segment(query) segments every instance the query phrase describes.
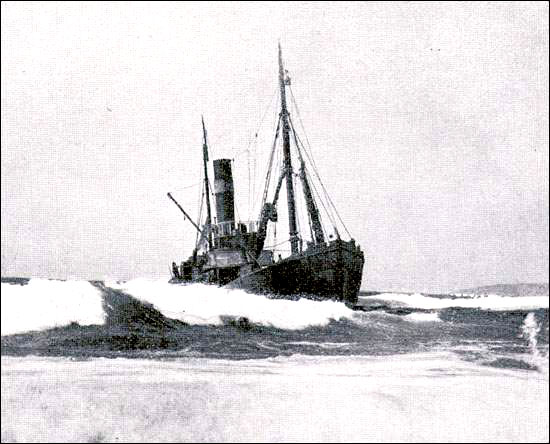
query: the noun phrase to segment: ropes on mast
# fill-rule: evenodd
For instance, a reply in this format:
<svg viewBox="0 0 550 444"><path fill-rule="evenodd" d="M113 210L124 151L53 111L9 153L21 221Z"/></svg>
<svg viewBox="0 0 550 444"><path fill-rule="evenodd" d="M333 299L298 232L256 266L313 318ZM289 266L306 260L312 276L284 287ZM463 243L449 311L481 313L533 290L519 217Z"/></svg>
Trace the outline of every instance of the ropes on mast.
<svg viewBox="0 0 550 444"><path fill-rule="evenodd" d="M198 204L199 208L198 218L197 220L199 225L201 225L202 219L202 214L204 203L204 201L205 191L203 186L199 191L199 200ZM199 233L197 230L195 244L195 248L196 250L201 239L199 239ZM203 172L201 168L201 182L202 184L203 176ZM202 239L202 234L201 237Z"/></svg>
<svg viewBox="0 0 550 444"><path fill-rule="evenodd" d="M328 209L329 201L330 197L324 189L324 197L328 200L326 205L322 195L317 188L315 181L311 180L310 179L310 183L316 196L320 202L334 228L337 225L336 220L333 214L336 210L333 205L334 211L331 211L332 208L329 205ZM305 148L298 136L298 140L310 162L312 164L310 155ZM310 172L306 170L306 175L311 178ZM322 186L323 185L317 173L316 174L318 179ZM323 230L326 236L326 231L323 226Z"/></svg>
<svg viewBox="0 0 550 444"><path fill-rule="evenodd" d="M263 195L261 205L262 209L267 199L268 190L270 181L273 162L274 154L276 150L276 146L279 134L280 125L281 121L281 117L279 114L277 121L277 125L270 155L267 171Z"/></svg>
<svg viewBox="0 0 550 444"><path fill-rule="evenodd" d="M321 217L316 204L315 199L311 192L311 187L304 161L300 147L301 143L295 130L292 119L289 116L289 120L293 135L301 166L300 167L300 176L302 183L302 187L304 194L304 199L306 202L309 226L312 241L323 243L327 237L326 232L321 221ZM328 213L329 218L332 216ZM321 233L317 233L320 229Z"/></svg>
<svg viewBox="0 0 550 444"><path fill-rule="evenodd" d="M247 155L248 177L248 207L249 219L251 215L251 209L250 205L251 197L254 193L255 196L256 186L256 158L255 160L258 137L258 134L268 112L272 105L274 97L277 94L278 88L275 88L274 92L271 97L263 113L259 123L256 130L250 138L246 149L236 152L234 152L233 156L234 158L240 155L242 152L246 151ZM253 170L252 179L251 181L250 160L250 149L254 141L254 163Z"/></svg>
<svg viewBox="0 0 550 444"><path fill-rule="evenodd" d="M310 154L302 142L301 144L313 168L314 173L322 188L327 198L329 203L349 237L351 238L351 235L334 204L323 183L320 177L316 166L315 161L311 153L311 146L300 114L299 109L294 96L291 85L289 85L290 94L292 102L296 110L307 144L309 148Z"/></svg>

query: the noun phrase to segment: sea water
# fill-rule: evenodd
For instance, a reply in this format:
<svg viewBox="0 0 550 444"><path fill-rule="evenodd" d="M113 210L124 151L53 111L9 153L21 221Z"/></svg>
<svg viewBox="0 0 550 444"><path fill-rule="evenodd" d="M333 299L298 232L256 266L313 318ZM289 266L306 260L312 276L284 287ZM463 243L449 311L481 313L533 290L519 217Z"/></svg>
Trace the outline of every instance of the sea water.
<svg viewBox="0 0 550 444"><path fill-rule="evenodd" d="M30 279L2 283L2 441L469 441L494 442L499 441L548 442L548 295L437 295L390 293L359 297L359 311L335 301L273 299L244 292L197 284L182 286L169 284L164 280L137 279L129 282L97 282Z"/></svg>

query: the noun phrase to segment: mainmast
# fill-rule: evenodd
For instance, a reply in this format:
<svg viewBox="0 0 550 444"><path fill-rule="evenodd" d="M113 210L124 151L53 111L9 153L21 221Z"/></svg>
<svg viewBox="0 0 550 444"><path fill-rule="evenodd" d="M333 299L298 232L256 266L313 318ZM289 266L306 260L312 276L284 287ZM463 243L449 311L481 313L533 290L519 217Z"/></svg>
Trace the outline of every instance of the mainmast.
<svg viewBox="0 0 550 444"><path fill-rule="evenodd" d="M206 130L203 116L201 116L203 131L203 136L204 140L203 145L203 152L204 174L204 182L206 198L207 214L207 218L206 222L208 237L208 242L209 248L212 248L212 229L211 225L212 221L211 215L210 196L207 164L208 160L207 132Z"/></svg>
<svg viewBox="0 0 550 444"><path fill-rule="evenodd" d="M314 200L307 176L304 159L303 159L293 123L290 121L294 138L298 153L301 167L300 168L300 178L302 182L302 186L308 212L310 217L314 235L314 240L316 244L322 244L325 242L324 235L320 219L320 215Z"/></svg>
<svg viewBox="0 0 550 444"><path fill-rule="evenodd" d="M291 254L296 254L299 252L298 247L298 243L295 202L293 182L293 174L290 149L290 128L287 108L286 103L286 92L284 71L283 64L281 47L279 43L279 77L281 100L281 117L283 124L282 130L283 136L284 171L286 178L286 183L289 221L289 232L291 248Z"/></svg>

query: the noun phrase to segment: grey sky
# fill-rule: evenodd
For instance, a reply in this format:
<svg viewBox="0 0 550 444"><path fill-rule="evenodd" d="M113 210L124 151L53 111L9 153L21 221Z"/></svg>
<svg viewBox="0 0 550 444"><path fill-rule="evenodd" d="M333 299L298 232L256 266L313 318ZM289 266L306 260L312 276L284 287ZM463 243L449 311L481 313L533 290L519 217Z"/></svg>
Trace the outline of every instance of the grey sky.
<svg viewBox="0 0 550 444"><path fill-rule="evenodd" d="M503 282L548 281L548 131L548 3L262 3L230 4L116 3L2 3L1 158L2 275L125 279L133 277L167 275L170 262L188 257L196 235L165 195L169 190L195 215L201 151L200 115L204 114L214 155L235 157L238 210L247 213L246 148L277 85L277 42L280 38L302 117L322 177L349 230L367 253L363 288L432 291ZM273 112L256 150L262 157L270 149Z"/></svg>

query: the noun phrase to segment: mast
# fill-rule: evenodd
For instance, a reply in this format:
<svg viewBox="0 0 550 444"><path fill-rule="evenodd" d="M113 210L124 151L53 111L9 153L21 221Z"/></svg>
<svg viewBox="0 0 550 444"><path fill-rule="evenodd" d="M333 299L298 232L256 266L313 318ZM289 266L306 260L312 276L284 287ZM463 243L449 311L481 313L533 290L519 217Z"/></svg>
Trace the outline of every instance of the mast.
<svg viewBox="0 0 550 444"><path fill-rule="evenodd" d="M203 116L201 116L203 131L203 136L204 140L203 145L203 154L205 191L206 197L207 215L206 226L207 224L208 242L209 248L212 248L212 232L211 223L212 219L211 217L211 213L209 185L207 164L208 160L207 132L206 130Z"/></svg>
<svg viewBox="0 0 550 444"><path fill-rule="evenodd" d="M302 182L302 186L307 208L311 221L314 234L314 240L316 244L323 244L325 240L320 218L319 212L312 193L307 176L304 159L303 159L295 129L292 120L290 120L293 134L299 157L301 167L300 168L300 178Z"/></svg>
<svg viewBox="0 0 550 444"><path fill-rule="evenodd" d="M293 182L293 174L290 149L290 138L289 133L290 129L286 101L286 91L281 47L279 42L279 79L281 99L281 117L283 124L282 131L283 139L284 168L286 176L286 181L289 223L289 232L291 248L291 254L298 254L298 242L294 191Z"/></svg>

